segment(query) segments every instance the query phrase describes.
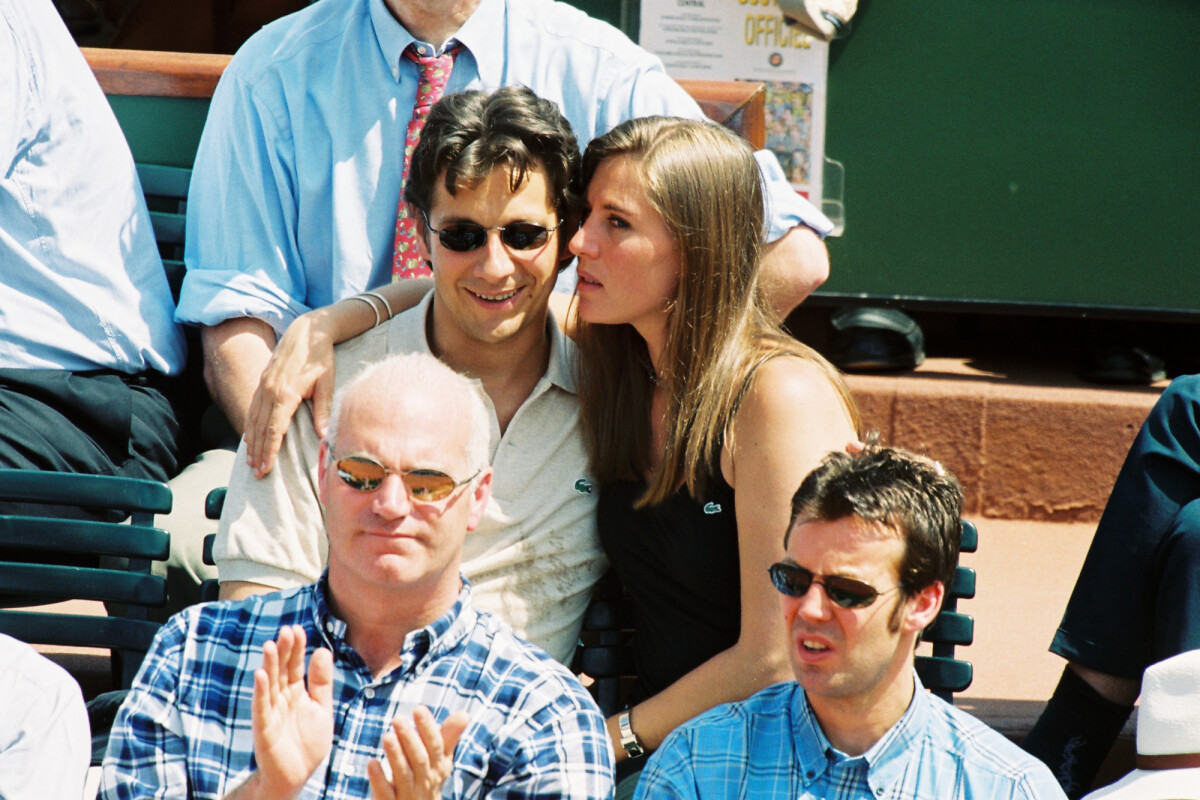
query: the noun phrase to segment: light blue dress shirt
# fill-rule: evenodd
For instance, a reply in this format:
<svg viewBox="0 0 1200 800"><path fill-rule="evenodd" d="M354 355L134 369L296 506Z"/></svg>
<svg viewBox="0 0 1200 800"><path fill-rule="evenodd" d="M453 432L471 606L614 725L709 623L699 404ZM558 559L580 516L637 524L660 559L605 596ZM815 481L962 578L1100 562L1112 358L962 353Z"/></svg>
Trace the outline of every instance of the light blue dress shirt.
<svg viewBox="0 0 1200 800"><path fill-rule="evenodd" d="M675 730L652 757L640 780L635 798L684 798L710 800L737 798L786 798L808 800L1059 800L1065 796L1046 766L974 718L925 691L914 674L917 689L906 713L864 754L852 758L836 750L825 737L801 687L793 682L774 685L741 702L716 707Z"/></svg>
<svg viewBox="0 0 1200 800"><path fill-rule="evenodd" d="M178 314L181 321L212 325L232 317L254 316L281 333L297 315L390 280L395 217L401 192L402 152L417 87L418 67L400 54L415 39L393 18L381 0L326 0L266 27L240 50L225 72L215 94L198 153L190 191L185 260L188 268ZM446 92L521 84L559 105L582 146L626 119L655 114L702 118L700 108L664 71L661 62L612 27L568 5L547 0L484 0L453 38L462 44ZM803 222L824 236L832 227L827 218L790 188L772 155L763 151L758 157L771 186L771 240Z"/></svg>
<svg viewBox="0 0 1200 800"><path fill-rule="evenodd" d="M0 368L82 371L109 369L127 373L181 371L186 354L182 332L173 321L174 308L129 147L100 87L50 0L0 0Z"/></svg>

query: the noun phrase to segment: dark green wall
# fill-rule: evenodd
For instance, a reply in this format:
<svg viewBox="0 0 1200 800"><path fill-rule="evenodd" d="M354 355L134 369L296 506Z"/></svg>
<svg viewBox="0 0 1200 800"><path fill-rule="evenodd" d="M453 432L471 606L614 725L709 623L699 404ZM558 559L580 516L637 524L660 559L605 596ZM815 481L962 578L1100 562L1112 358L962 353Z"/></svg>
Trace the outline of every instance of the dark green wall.
<svg viewBox="0 0 1200 800"><path fill-rule="evenodd" d="M1200 2L1185 0L877 0L861 5L853 36L831 50L826 154L845 163L845 236L830 242L833 271L824 293L1135 309L1140 316L1163 310L1200 315Z"/></svg>
<svg viewBox="0 0 1200 800"><path fill-rule="evenodd" d="M638 34L640 7L640 0L565 0L593 16L620 28L636 41Z"/></svg>
<svg viewBox="0 0 1200 800"><path fill-rule="evenodd" d="M861 0L852 37L831 47L826 153L845 164L846 233L829 242L834 271L822 294L828 297L865 296L931 303L1010 304L1200 318L1200 1L1181 0ZM574 4L637 35L639 0L574 0Z"/></svg>

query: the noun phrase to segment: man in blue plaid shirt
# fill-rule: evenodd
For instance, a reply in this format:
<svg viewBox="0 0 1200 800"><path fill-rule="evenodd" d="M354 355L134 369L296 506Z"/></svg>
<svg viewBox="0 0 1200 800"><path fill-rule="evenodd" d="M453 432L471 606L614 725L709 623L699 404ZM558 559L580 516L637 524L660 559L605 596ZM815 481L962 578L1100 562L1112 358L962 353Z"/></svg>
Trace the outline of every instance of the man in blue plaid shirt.
<svg viewBox="0 0 1200 800"><path fill-rule="evenodd" d="M650 760L640 781L636 798L789 798L793 800L1006 800L1065 797L1047 768L982 723L925 691L914 671L914 650L920 633L937 615L956 565L961 533L961 489L939 464L901 451L871 446L859 454L833 453L805 479L793 498L793 520L784 539L785 557L768 571L780 598L796 683L776 684L741 702L719 706L675 730Z"/></svg>
<svg viewBox="0 0 1200 800"><path fill-rule="evenodd" d="M329 542L328 569L316 584L236 602L196 605L175 616L158 634L114 726L103 770L103 798L151 798L607 798L612 794L612 757L603 717L576 678L539 649L518 638L502 621L472 608L470 587L458 571L464 539L479 521L493 484L487 458L490 420L478 385L425 353L391 357L366 369L335 397L328 434L320 449L319 483Z"/></svg>

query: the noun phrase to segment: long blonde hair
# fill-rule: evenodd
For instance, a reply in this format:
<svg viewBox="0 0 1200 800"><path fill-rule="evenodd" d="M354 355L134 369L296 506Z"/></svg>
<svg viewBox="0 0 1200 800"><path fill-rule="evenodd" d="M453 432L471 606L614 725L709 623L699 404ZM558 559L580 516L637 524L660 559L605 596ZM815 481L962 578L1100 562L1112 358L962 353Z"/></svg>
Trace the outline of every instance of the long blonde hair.
<svg viewBox="0 0 1200 800"><path fill-rule="evenodd" d="M638 478L650 471L650 403L656 381L667 394L667 427L662 460L637 506L662 503L684 482L694 497L702 496L708 480L718 473L721 446L732 443L730 426L738 403L758 364L781 351L807 360L821 368L838 392L856 429L859 423L855 404L835 368L816 352L788 336L774 321L757 287L764 229L762 182L757 165L746 142L713 124L672 118L650 117L627 121L590 144L584 156L583 178L586 185L604 159L626 155L640 174L646 198L659 213L675 239L681 262L676 294L668 306L670 314L659 374L654 375L645 342L631 325L579 324L577 340L581 354L580 400L583 428L595 475L600 482Z"/></svg>

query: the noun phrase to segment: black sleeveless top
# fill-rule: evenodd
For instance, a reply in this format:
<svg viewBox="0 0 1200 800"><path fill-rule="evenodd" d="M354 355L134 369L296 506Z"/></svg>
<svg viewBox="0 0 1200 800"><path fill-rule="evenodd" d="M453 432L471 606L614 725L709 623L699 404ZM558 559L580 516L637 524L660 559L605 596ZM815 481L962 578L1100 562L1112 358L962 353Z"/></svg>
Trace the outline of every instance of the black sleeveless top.
<svg viewBox="0 0 1200 800"><path fill-rule="evenodd" d="M633 504L646 488L642 481L619 481L602 486L597 508L599 537L612 566L628 591L635 612L636 638L634 643L637 677L632 703L657 693L716 654L736 643L740 629L740 582L738 543L733 490L717 472L702 501L691 499L685 486L660 505L634 510Z"/></svg>

